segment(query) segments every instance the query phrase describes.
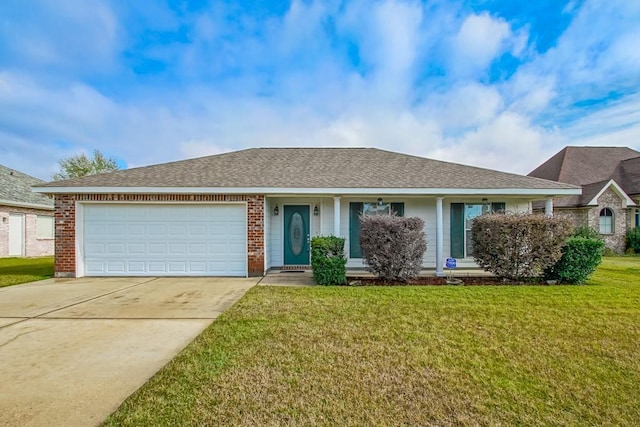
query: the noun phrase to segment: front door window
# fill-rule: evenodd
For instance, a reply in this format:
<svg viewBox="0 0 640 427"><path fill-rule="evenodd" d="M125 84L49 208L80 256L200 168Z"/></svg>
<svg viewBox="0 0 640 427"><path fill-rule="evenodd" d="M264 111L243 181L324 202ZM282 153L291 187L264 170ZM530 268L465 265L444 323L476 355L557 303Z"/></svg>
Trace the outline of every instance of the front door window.
<svg viewBox="0 0 640 427"><path fill-rule="evenodd" d="M283 218L284 222L284 265L307 265L310 263L309 252L309 206L305 205L285 205Z"/></svg>

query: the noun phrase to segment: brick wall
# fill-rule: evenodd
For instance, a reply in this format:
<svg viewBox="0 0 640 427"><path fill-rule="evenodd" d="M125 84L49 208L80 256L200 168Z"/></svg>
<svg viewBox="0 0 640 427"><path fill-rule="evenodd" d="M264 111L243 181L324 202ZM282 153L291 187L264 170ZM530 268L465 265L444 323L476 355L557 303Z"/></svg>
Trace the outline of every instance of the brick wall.
<svg viewBox="0 0 640 427"><path fill-rule="evenodd" d="M248 273L251 277L264 275L264 195L219 195L203 194L184 195L124 194L67 194L55 196L55 235L56 239L55 252L56 256L55 263L56 277L75 277L76 273L75 230L75 208L76 202L84 202L99 201L161 203L168 202L247 202L247 261Z"/></svg>
<svg viewBox="0 0 640 427"><path fill-rule="evenodd" d="M625 249L625 242L624 238L627 230L627 221L628 209L622 207L622 198L609 187L598 199L598 206L594 207L589 210L588 219L589 226L599 231L600 211L605 207L609 208L613 211L614 217L613 234L603 235L606 247L618 253L623 253Z"/></svg>
<svg viewBox="0 0 640 427"><path fill-rule="evenodd" d="M571 209L567 209L559 208L554 211L554 215L568 217L572 222L574 226L588 226L599 231L600 217L600 211L606 207L612 209L614 216L614 230L613 234L603 235L606 247L618 253L623 253L625 249L625 243L624 239L629 223L629 208L623 208L621 197L610 188L599 197L597 206Z"/></svg>
<svg viewBox="0 0 640 427"><path fill-rule="evenodd" d="M37 216L42 215L53 216L53 211L40 209L13 207L9 206L0 206L0 257L5 257L9 256L9 215L12 213L19 213L24 215L25 237L25 241L24 256L31 257L54 255L54 239L37 239Z"/></svg>

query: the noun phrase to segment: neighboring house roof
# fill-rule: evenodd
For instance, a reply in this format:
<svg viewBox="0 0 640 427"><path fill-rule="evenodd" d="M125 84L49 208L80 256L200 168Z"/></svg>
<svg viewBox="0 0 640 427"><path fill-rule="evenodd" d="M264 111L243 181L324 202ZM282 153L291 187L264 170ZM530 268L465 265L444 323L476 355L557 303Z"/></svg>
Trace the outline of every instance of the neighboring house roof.
<svg viewBox="0 0 640 427"><path fill-rule="evenodd" d="M640 194L640 152L626 147L566 147L530 173L529 176L557 181L581 186L583 190L582 196L572 196L559 198L554 201L555 207L570 207L585 206L592 203L594 197L605 191L611 184L612 179L615 184L614 189L618 192L627 193L620 195L626 200L631 200L628 195Z"/></svg>
<svg viewBox="0 0 640 427"><path fill-rule="evenodd" d="M490 195L491 191L516 194L523 189L535 190L534 194L576 194L576 187L567 184L485 169L370 148L254 148L245 150L187 160L125 170L62 181L53 182L39 186L38 191L53 193L106 191L110 189L127 192L156 190L160 192L199 189L209 189L216 192L260 191L266 194L304 192L319 193L323 190L352 189L359 193L381 189L436 189L447 195L451 189L485 189Z"/></svg>
<svg viewBox="0 0 640 427"><path fill-rule="evenodd" d="M612 178L617 182L622 185L624 190L631 196L640 195L640 156L637 157L621 161L613 174Z"/></svg>
<svg viewBox="0 0 640 427"><path fill-rule="evenodd" d="M569 147L563 149L529 174L529 176L577 185L582 185L609 180L621 161L640 156L640 152L624 147Z"/></svg>
<svg viewBox="0 0 640 427"><path fill-rule="evenodd" d="M2 165L0 165L0 205L8 206L34 208L42 209L53 210L54 204L53 200L45 195L34 193L31 186L44 184L46 182L39 179Z"/></svg>

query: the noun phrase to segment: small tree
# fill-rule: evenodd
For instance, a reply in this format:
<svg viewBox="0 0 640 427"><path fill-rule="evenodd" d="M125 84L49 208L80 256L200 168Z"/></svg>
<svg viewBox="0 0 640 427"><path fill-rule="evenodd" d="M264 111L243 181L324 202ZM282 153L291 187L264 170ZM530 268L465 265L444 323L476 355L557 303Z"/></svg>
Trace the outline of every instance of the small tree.
<svg viewBox="0 0 640 427"><path fill-rule="evenodd" d="M105 157L99 150L95 150L93 154L93 158L89 158L83 153L79 155L66 158L59 161L59 171L51 176L54 181L81 177L100 173L111 172L119 169L115 159Z"/></svg>
<svg viewBox="0 0 640 427"><path fill-rule="evenodd" d="M375 274L382 280L406 282L411 279L417 277L422 267L423 257L427 247L424 230L424 221L418 217L407 218L391 215L369 216L360 215L360 243L364 260L367 266L367 270Z"/></svg>
<svg viewBox="0 0 640 427"><path fill-rule="evenodd" d="M555 264L562 255L562 248L571 231L571 226L567 219L530 214L512 214L502 215L490 214L475 218L472 227L472 239L474 250L474 259L481 267L504 279L517 280L540 276L546 268Z"/></svg>

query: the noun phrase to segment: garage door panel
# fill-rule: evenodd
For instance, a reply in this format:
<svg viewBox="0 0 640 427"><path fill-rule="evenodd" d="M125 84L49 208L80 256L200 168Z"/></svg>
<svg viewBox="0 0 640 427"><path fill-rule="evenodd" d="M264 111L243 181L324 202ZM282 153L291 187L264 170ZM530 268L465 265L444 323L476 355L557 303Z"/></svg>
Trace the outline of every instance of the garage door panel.
<svg viewBox="0 0 640 427"><path fill-rule="evenodd" d="M197 205L187 206L165 205L88 205L84 205L84 269L86 275L229 275L244 276L246 272L246 207L242 205Z"/></svg>
<svg viewBox="0 0 640 427"><path fill-rule="evenodd" d="M200 254L198 255L206 254L207 249L206 244L202 243L190 243L189 248L189 252L192 254Z"/></svg>
<svg viewBox="0 0 640 427"><path fill-rule="evenodd" d="M144 255L146 252L146 245L143 243L129 243L127 246L127 253L131 255Z"/></svg>
<svg viewBox="0 0 640 427"><path fill-rule="evenodd" d="M146 263L141 261L129 261L127 264L127 270L132 274L141 273L145 273L146 269Z"/></svg>

